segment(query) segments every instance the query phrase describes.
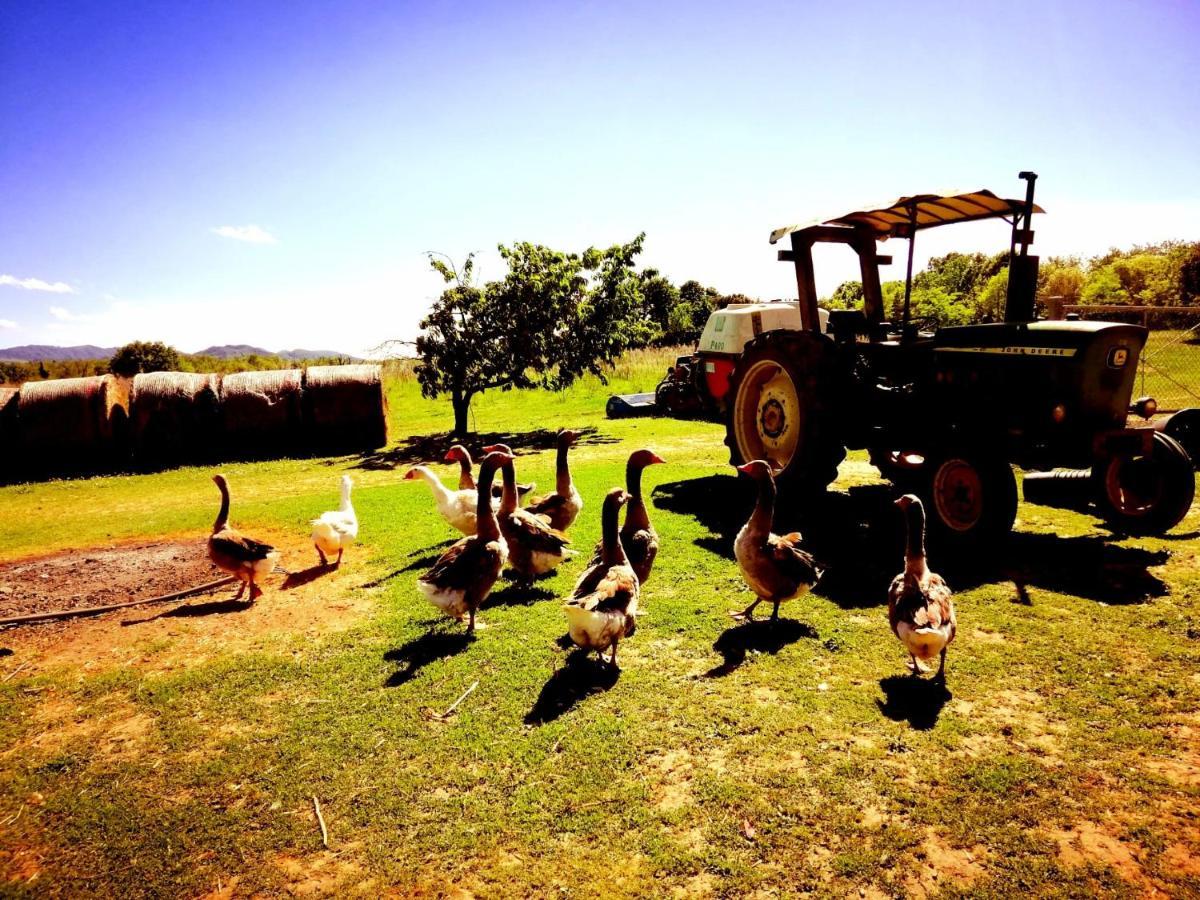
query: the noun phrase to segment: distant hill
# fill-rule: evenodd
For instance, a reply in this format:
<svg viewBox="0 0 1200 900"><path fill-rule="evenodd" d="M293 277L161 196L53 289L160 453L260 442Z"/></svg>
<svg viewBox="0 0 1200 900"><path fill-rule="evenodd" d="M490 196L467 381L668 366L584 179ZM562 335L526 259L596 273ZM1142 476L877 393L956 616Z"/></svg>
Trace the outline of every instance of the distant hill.
<svg viewBox="0 0 1200 900"><path fill-rule="evenodd" d="M115 354L117 348L108 348L91 345L84 345L65 347L49 345L23 345L7 348L0 348L0 362L38 362L96 360L107 360ZM348 354L330 350L313 350L297 349L274 352L250 345L221 345L207 348L194 355L206 355L221 359L229 359L255 355L263 357L275 356L290 361L297 361L335 357L357 360Z"/></svg>
<svg viewBox="0 0 1200 900"><path fill-rule="evenodd" d="M46 345L23 345L14 347L0 349L0 361L9 362L68 361L108 359L116 352L116 348L105 348L92 345L84 345L65 347Z"/></svg>
<svg viewBox="0 0 1200 900"><path fill-rule="evenodd" d="M221 345L207 348L191 355L204 355L222 359L229 359L253 355L262 356L276 356L285 360L297 361L335 357L355 359L347 354L338 351L328 350L308 350L302 349L271 351L250 345Z"/></svg>

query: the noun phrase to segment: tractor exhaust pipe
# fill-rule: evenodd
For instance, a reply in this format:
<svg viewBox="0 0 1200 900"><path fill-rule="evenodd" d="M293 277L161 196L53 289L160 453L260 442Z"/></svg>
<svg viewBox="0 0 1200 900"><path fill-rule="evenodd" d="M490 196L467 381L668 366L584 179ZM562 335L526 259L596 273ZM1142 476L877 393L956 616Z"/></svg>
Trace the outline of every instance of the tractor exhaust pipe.
<svg viewBox="0 0 1200 900"><path fill-rule="evenodd" d="M1012 236L1010 247L1009 270L1005 318L1008 323L1027 323L1035 320L1035 304L1039 257L1028 255L1028 246L1033 243L1034 234L1032 227L1036 173L1024 170L1018 176L1027 183L1024 210L1013 217Z"/></svg>

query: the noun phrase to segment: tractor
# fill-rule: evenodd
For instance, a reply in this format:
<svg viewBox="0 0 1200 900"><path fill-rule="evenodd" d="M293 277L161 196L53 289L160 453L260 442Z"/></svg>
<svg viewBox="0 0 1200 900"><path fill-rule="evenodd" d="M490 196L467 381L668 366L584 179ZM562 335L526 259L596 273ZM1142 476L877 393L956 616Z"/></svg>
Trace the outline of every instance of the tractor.
<svg viewBox="0 0 1200 900"><path fill-rule="evenodd" d="M1018 499L1013 464L1027 470L1025 498L1055 505L1093 504L1114 529L1128 534L1159 534L1177 525L1191 506L1195 485L1191 459L1175 438L1147 423L1156 406L1150 397L1131 405L1135 375L1148 332L1141 326L1107 322L1037 320L1035 303L1038 257L1028 253L1033 237L1035 173L1023 172L1025 199L1004 199L987 190L948 195L930 194L902 197L889 207L856 211L811 225L783 227L771 233L770 242L788 241L777 257L794 265L799 302L740 304L712 313L693 357L679 361L659 388L679 408L723 418L732 463L764 458L775 467L781 490L797 497L822 492L835 478L847 449L864 449L883 476L925 498L932 539L968 547L1006 536L1014 523ZM910 316L914 238L925 228L999 218L1011 224L1009 279L1004 322L924 330ZM858 257L864 298L861 310L819 310L811 249L818 243L847 245ZM907 240L907 270L901 321L886 320L878 267L892 260L877 253L877 244L892 237ZM1131 410L1148 419L1145 427L1127 427Z"/></svg>

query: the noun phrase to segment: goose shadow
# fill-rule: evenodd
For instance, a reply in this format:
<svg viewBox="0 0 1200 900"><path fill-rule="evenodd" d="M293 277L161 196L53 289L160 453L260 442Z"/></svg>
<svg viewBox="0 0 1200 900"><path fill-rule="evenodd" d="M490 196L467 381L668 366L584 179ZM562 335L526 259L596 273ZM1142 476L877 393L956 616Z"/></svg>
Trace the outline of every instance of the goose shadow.
<svg viewBox="0 0 1200 900"><path fill-rule="evenodd" d="M428 632L398 647L384 653L383 657L385 661L399 663L399 667L387 677L384 683L388 688L402 685L413 679L421 669L433 662L456 655L466 650L475 641L475 636L462 631L453 632L436 630Z"/></svg>
<svg viewBox="0 0 1200 900"><path fill-rule="evenodd" d="M254 606L255 602L248 599L235 599L231 597L226 599L207 601L202 603L184 604L144 618L123 620L120 624L124 627L151 622L165 618L191 618L212 615L239 613L248 610Z"/></svg>
<svg viewBox="0 0 1200 900"><path fill-rule="evenodd" d="M793 619L782 618L777 620L759 619L745 622L729 628L721 634L712 647L722 655L724 661L704 674L706 678L723 677L730 674L742 665L750 652L776 654L785 647L803 638L815 639L820 636L814 627Z"/></svg>
<svg viewBox="0 0 1200 900"><path fill-rule="evenodd" d="M954 697L944 684L929 678L915 677L911 675L894 675L881 678L879 682L887 700L876 699L876 703L883 715L893 721L907 721L915 730L928 730L934 727L944 706Z"/></svg>
<svg viewBox="0 0 1200 900"><path fill-rule="evenodd" d="M317 564L306 569L295 572L289 572L281 586L281 590L290 590L312 582L337 570L331 563L325 565Z"/></svg>
<svg viewBox="0 0 1200 900"><path fill-rule="evenodd" d="M556 720L591 695L607 691L615 685L620 675L619 669L602 662L587 651L578 648L567 657L564 665L552 674L543 687L537 699L523 721L528 725L539 725Z"/></svg>
<svg viewBox="0 0 1200 900"><path fill-rule="evenodd" d="M442 460L447 450L456 443L462 443L476 460L482 456L484 446L502 443L512 447L517 454L537 452L557 448L557 430L536 429L523 432L485 432L462 436L449 432L426 435L414 435L402 439L393 447L384 450L361 453L352 468L371 470L392 470L401 466ZM610 444L618 442L617 438L599 432L595 425L579 428L576 444Z"/></svg>
<svg viewBox="0 0 1200 900"><path fill-rule="evenodd" d="M504 606L530 606L541 601L554 599L557 595L552 591L545 588L514 582L508 584L500 590L492 592L483 602L480 608L485 609Z"/></svg>
<svg viewBox="0 0 1200 900"><path fill-rule="evenodd" d="M431 567L440 557L445 549L456 543L456 539L451 538L422 548L419 548L405 555L404 559L409 560L408 564L378 577L359 586L365 589L378 587L408 572Z"/></svg>

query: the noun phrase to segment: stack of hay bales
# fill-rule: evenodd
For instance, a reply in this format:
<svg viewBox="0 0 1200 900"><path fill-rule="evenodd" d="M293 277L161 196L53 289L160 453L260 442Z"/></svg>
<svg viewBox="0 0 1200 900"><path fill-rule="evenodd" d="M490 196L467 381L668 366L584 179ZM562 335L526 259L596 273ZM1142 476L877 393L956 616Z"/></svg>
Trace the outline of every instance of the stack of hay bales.
<svg viewBox="0 0 1200 900"><path fill-rule="evenodd" d="M222 439L221 416L221 379L219 375L176 372L155 372L135 375L131 397L131 425L134 459L138 467L147 469L185 462L212 460L218 455Z"/></svg>
<svg viewBox="0 0 1200 900"><path fill-rule="evenodd" d="M25 383L20 390L17 413L19 425L21 454L24 467L31 473L88 472L103 470L124 464L128 458L128 407L129 381L111 375Z"/></svg>
<svg viewBox="0 0 1200 900"><path fill-rule="evenodd" d="M17 418L17 412L19 397L19 388L0 387L0 470L0 482L6 480L19 458L18 448L19 436Z"/></svg>
<svg viewBox="0 0 1200 900"><path fill-rule="evenodd" d="M302 406L303 372L297 369L237 373L225 376L221 383L221 415L224 454L235 457L265 457L295 453L303 449L303 411Z"/></svg>
<svg viewBox="0 0 1200 900"><path fill-rule="evenodd" d="M311 366L306 369L303 395L306 436L310 449L330 452L373 449L383 446L387 441L386 399L380 365L340 365L336 366Z"/></svg>

